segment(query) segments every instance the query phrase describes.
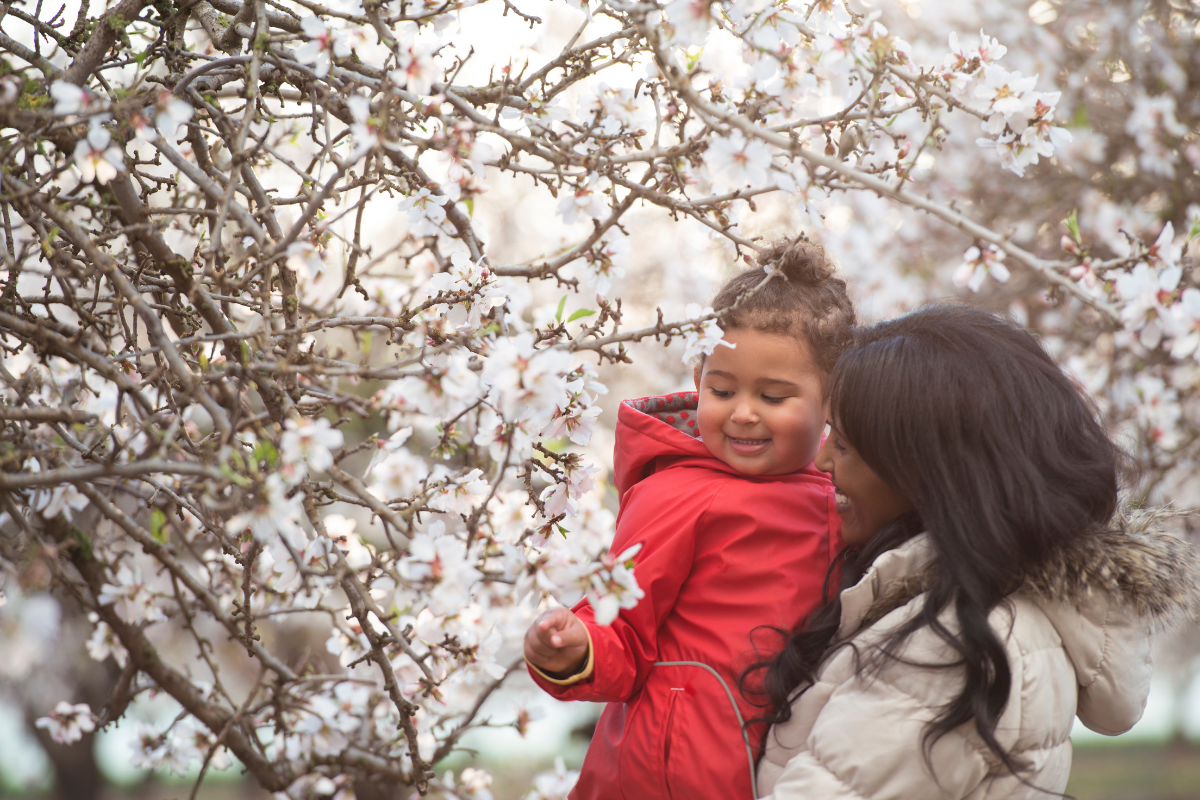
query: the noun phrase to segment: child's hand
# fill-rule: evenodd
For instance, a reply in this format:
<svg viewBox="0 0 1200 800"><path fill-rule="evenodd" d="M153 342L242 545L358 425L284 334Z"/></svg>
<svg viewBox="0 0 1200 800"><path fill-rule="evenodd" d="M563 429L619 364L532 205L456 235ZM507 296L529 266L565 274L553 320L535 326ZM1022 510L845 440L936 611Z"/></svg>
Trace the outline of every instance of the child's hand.
<svg viewBox="0 0 1200 800"><path fill-rule="evenodd" d="M566 608L555 608L542 613L527 631L524 643L524 654L527 661L543 671L556 677L560 675L564 677L577 673L583 666L588 656L588 638L585 626L573 612Z"/></svg>

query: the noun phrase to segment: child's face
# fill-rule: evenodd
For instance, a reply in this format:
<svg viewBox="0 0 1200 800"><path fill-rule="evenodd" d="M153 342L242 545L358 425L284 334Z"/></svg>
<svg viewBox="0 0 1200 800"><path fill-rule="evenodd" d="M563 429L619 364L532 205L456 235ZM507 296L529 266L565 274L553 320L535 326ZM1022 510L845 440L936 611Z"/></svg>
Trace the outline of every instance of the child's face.
<svg viewBox="0 0 1200 800"><path fill-rule="evenodd" d="M694 375L699 394L698 421L703 442L714 456L746 475L779 475L796 471L808 465L816 455L825 426L822 377L805 344L790 336L745 329L727 331L724 338L738 346L734 349L719 346Z"/></svg>

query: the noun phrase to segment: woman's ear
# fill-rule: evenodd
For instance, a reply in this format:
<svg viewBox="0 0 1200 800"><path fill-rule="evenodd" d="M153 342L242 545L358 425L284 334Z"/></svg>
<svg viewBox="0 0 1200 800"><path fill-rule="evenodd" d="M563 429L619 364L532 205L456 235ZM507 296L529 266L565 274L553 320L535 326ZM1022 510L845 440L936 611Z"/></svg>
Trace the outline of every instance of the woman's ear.
<svg viewBox="0 0 1200 800"><path fill-rule="evenodd" d="M702 374L703 361L697 363L694 369L694 380L697 391L700 391L700 386Z"/></svg>

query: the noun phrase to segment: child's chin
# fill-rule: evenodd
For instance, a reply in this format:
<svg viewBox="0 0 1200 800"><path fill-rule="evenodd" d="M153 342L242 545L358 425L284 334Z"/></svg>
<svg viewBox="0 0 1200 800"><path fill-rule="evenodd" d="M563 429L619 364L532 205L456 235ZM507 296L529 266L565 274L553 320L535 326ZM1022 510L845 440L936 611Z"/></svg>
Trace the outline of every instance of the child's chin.
<svg viewBox="0 0 1200 800"><path fill-rule="evenodd" d="M766 459L757 459L736 455L720 459L744 475L753 476L764 476L778 473L773 469L774 465Z"/></svg>

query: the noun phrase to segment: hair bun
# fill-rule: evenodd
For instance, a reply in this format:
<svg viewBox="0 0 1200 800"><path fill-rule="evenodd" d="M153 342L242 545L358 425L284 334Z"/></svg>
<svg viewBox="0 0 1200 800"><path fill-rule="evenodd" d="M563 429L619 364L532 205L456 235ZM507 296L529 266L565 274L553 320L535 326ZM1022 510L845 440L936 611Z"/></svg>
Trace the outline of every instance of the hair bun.
<svg viewBox="0 0 1200 800"><path fill-rule="evenodd" d="M796 239L780 238L761 251L756 258L756 263L763 268L772 268L781 272L790 283L813 286L819 285L834 275L834 267L827 257L823 246L809 240L801 233Z"/></svg>

